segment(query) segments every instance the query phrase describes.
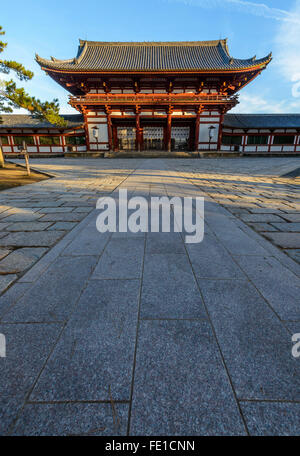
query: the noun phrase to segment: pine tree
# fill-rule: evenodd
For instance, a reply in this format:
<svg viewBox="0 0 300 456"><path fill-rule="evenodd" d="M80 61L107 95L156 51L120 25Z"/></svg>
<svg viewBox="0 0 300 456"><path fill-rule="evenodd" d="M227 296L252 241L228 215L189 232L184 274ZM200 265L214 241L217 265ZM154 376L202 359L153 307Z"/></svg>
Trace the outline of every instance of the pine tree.
<svg viewBox="0 0 300 456"><path fill-rule="evenodd" d="M11 113L14 108L23 108L29 111L33 116L42 120L46 120L52 124L63 127L67 126L67 122L59 115L59 104L57 99L55 99L51 102L42 102L38 99L29 95L24 88L18 88L15 82L11 79L7 81L0 79L0 112ZM0 59L0 73L9 74L12 70L20 81L27 81L32 79L34 75L31 71L26 69L22 64L14 61ZM5 50L7 43L0 41L0 54ZM6 33L0 25L0 35L4 35Z"/></svg>

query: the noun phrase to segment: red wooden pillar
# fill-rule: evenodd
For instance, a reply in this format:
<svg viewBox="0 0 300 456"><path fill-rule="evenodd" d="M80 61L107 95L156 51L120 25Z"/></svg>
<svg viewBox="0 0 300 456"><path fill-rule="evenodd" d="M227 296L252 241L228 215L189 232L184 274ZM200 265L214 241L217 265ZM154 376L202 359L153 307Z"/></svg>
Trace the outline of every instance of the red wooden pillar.
<svg viewBox="0 0 300 456"><path fill-rule="evenodd" d="M170 106L168 110L167 117L167 151L170 152L171 152L171 136L172 120L172 116L173 108Z"/></svg>
<svg viewBox="0 0 300 456"><path fill-rule="evenodd" d="M117 127L115 126L114 125L112 129L113 131L113 150L116 151L118 150L118 142Z"/></svg>
<svg viewBox="0 0 300 456"><path fill-rule="evenodd" d="M218 134L217 151L220 151L221 147L222 137L222 130L224 119L225 110L223 107L220 111L219 129Z"/></svg>
<svg viewBox="0 0 300 456"><path fill-rule="evenodd" d="M195 149L197 152L198 148L199 138L200 118L201 114L203 108L200 106L197 111L196 121L195 128Z"/></svg>
<svg viewBox="0 0 300 456"><path fill-rule="evenodd" d="M139 151L141 151L142 146L141 141L141 136L140 119L140 107L138 106L136 106L136 149Z"/></svg>
<svg viewBox="0 0 300 456"><path fill-rule="evenodd" d="M82 112L84 119L84 126L86 141L86 148L88 152L90 149L89 131L88 126L87 112L85 108L83 106L82 111ZM65 151L67 151L67 148L64 148Z"/></svg>
<svg viewBox="0 0 300 456"><path fill-rule="evenodd" d="M113 144L112 127L111 115L111 111L110 107L106 106L107 121L108 133L109 151L112 151L113 149Z"/></svg>

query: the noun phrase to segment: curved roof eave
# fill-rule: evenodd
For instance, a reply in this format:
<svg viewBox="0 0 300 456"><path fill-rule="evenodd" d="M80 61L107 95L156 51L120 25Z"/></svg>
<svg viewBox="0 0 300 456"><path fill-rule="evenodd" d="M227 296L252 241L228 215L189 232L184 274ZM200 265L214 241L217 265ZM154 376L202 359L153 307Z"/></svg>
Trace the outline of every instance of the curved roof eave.
<svg viewBox="0 0 300 456"><path fill-rule="evenodd" d="M272 53L261 59L252 58L248 59L235 59L230 56L226 39L217 41L185 42L153 42L136 43L125 42L121 43L80 41L77 57L72 59L62 60L51 58L51 60L45 59L36 54L36 61L43 69L58 72L128 72L200 72L219 71L230 72L234 71L258 69L267 65L272 59Z"/></svg>

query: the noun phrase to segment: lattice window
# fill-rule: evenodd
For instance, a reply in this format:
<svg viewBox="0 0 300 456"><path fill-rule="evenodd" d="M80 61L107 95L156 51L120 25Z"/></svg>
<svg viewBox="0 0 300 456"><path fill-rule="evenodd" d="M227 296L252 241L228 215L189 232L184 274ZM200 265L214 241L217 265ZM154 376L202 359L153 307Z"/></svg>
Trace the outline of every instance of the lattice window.
<svg viewBox="0 0 300 456"><path fill-rule="evenodd" d="M190 133L190 128L189 126L183 127L175 127L175 126L171 128L171 146L172 150L188 150Z"/></svg>

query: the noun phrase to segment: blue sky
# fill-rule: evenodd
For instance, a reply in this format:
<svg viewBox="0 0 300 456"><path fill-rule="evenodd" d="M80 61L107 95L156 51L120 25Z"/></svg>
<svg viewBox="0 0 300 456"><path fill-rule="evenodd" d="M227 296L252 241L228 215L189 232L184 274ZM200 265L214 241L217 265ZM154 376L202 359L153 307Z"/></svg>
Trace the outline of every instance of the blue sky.
<svg viewBox="0 0 300 456"><path fill-rule="evenodd" d="M0 57L20 61L35 73L34 79L24 85L29 92L43 100L59 99L62 113L74 112L68 104L68 93L42 72L34 59L36 51L41 57L71 58L76 55L79 38L83 39L103 41L174 41L204 40L228 38L231 55L237 58L262 57L272 51L274 58L266 71L253 82L241 91L240 104L233 112L263 113L300 112L300 0L247 1L243 0L112 0L51 0L51 2L36 0L15 0L1 6L1 24L6 31L7 49Z"/></svg>

